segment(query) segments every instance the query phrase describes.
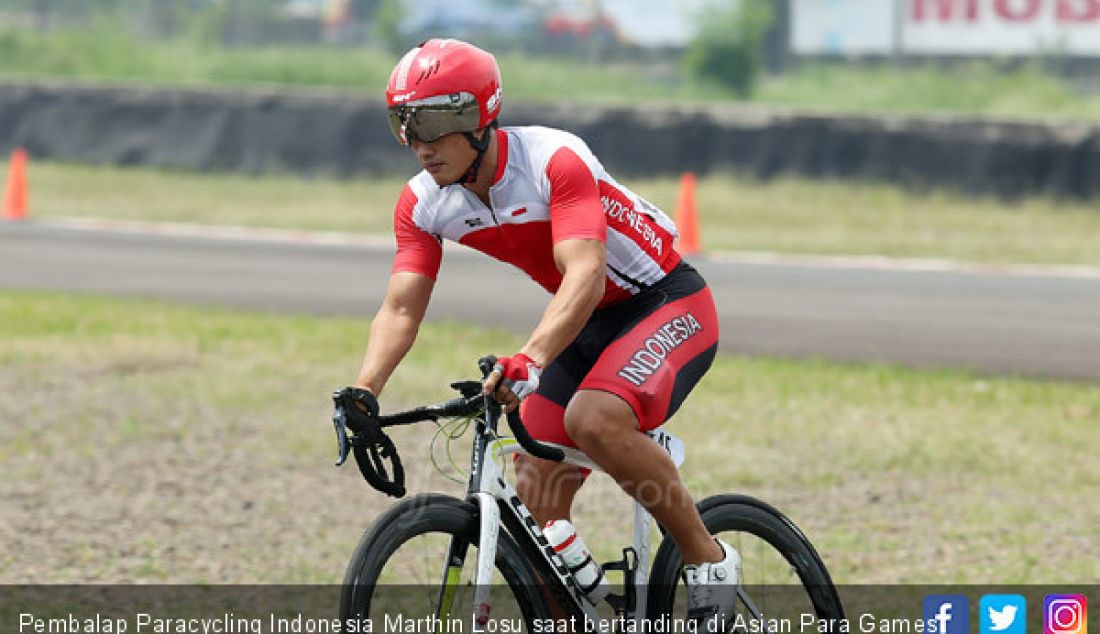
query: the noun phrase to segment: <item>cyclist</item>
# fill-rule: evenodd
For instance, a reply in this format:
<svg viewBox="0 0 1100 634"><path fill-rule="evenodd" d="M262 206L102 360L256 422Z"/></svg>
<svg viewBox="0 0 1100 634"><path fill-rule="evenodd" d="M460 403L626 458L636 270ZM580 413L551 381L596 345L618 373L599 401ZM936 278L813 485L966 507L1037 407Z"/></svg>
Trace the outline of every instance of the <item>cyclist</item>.
<svg viewBox="0 0 1100 634"><path fill-rule="evenodd" d="M494 56L472 45L452 39L432 39L409 51L393 70L386 89L389 123L398 142L410 146L424 170L409 180L397 200L394 220L397 250L385 298L372 323L364 360L354 387L363 389L373 415L378 415L376 396L415 341L441 262L444 237L518 267L553 294L539 323L520 351L501 359L482 387L510 412L517 407L534 438L581 449L640 502L676 540L685 562L684 577L689 590L689 616L714 624L713 614L731 615L741 558L733 548L709 536L670 456L643 434L668 420L712 363L717 348L718 324L713 298L702 277L674 250L675 225L658 209L614 180L580 138L563 131L540 127L500 128L501 78ZM540 524L570 516L571 503L586 476L574 465L550 462L524 455L516 459L517 490Z"/></svg>

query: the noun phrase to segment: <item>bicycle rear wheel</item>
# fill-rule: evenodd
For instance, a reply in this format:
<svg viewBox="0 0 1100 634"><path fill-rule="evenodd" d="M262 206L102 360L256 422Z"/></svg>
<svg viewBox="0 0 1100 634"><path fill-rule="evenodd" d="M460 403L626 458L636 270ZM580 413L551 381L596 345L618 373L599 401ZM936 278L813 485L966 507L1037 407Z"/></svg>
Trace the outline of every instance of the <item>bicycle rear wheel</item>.
<svg viewBox="0 0 1100 634"><path fill-rule="evenodd" d="M708 498L697 504L702 518L710 532L737 549L742 559L742 573L736 617L728 625L730 631L772 631L779 622L786 619L797 629L803 614L815 615L818 620L810 631L832 630L843 617L843 608L826 567L805 535L785 516L772 506L751 497L738 495L721 495ZM686 614L686 590L681 579L682 559L674 541L667 535L656 553L651 571L647 610L649 618L683 618Z"/></svg>
<svg viewBox="0 0 1100 634"><path fill-rule="evenodd" d="M472 623L479 528L478 511L476 505L444 495L429 494L414 497L401 502L382 515L363 536L348 566L341 595L340 619L370 619L376 631L411 630L426 632L470 632ZM509 535L501 530L498 540L491 594L493 622L512 631L530 630L531 619L547 617L548 610L531 567Z"/></svg>

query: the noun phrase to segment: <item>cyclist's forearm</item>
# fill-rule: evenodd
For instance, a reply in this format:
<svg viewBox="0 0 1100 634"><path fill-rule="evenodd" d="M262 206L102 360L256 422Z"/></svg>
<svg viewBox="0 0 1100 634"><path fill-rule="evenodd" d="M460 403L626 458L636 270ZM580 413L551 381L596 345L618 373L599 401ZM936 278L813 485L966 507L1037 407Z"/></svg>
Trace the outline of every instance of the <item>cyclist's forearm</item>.
<svg viewBox="0 0 1100 634"><path fill-rule="evenodd" d="M603 296L605 288L605 274L601 262L594 261L581 266L576 266L567 271L557 292L550 302L540 322L527 342L520 351L544 368L577 337Z"/></svg>
<svg viewBox="0 0 1100 634"><path fill-rule="evenodd" d="M371 323L369 341L362 366L355 385L368 389L377 396L381 391L398 364L404 357L412 346L417 335L422 316L382 308Z"/></svg>

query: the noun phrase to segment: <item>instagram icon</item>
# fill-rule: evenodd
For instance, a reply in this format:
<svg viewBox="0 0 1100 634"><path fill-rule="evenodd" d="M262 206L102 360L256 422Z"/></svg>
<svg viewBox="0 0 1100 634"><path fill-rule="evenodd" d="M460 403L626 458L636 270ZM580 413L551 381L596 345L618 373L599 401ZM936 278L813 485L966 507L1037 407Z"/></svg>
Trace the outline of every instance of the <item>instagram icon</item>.
<svg viewBox="0 0 1100 634"><path fill-rule="evenodd" d="M1044 599L1044 634L1087 634L1087 601L1085 595L1046 595Z"/></svg>

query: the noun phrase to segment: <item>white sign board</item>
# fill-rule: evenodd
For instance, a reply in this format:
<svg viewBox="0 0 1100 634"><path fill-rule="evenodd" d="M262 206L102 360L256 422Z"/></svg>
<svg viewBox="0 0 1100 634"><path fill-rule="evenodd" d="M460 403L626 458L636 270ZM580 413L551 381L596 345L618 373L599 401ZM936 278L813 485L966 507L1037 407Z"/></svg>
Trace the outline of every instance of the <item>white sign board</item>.
<svg viewBox="0 0 1100 634"><path fill-rule="evenodd" d="M902 49L906 52L921 54L1009 54L1060 53L1077 56L1100 56L1100 0L909 0L904 22Z"/></svg>
<svg viewBox="0 0 1100 634"><path fill-rule="evenodd" d="M1100 0L792 0L791 42L795 54L829 54L844 55L897 53L924 55L1009 55L1060 54L1083 57L1100 57Z"/></svg>
<svg viewBox="0 0 1100 634"><path fill-rule="evenodd" d="M894 36L895 4L893 0L792 0L792 7L790 40L793 51L798 54L823 55L884 54L892 51Z"/></svg>

